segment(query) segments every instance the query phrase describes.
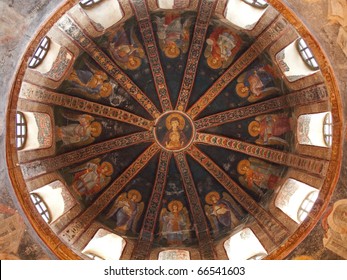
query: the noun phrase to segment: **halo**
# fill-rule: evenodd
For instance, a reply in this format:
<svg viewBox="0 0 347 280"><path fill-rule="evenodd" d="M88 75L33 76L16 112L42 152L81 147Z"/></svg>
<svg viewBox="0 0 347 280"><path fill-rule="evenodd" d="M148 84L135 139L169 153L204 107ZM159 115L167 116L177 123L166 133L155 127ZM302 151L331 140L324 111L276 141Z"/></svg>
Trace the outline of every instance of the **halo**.
<svg viewBox="0 0 347 280"><path fill-rule="evenodd" d="M100 88L100 96L103 97L109 97L111 95L113 87L112 86L110 83L105 83L101 86L104 87L106 87L107 90L106 91L102 91Z"/></svg>
<svg viewBox="0 0 347 280"><path fill-rule="evenodd" d="M214 58L212 55L208 57L207 62L208 66L213 69L218 69L222 67L222 63L221 59L218 59Z"/></svg>
<svg viewBox="0 0 347 280"><path fill-rule="evenodd" d="M236 86L236 91L237 95L241 97L242 98L248 97L249 95L249 91L248 87L245 86L244 83L238 83ZM247 90L244 89L248 88L247 89Z"/></svg>
<svg viewBox="0 0 347 280"><path fill-rule="evenodd" d="M93 130L91 132L91 136L96 137L100 136L102 130L102 126L99 122L95 121L96 122L92 122L91 125L90 125Z"/></svg>
<svg viewBox="0 0 347 280"><path fill-rule="evenodd" d="M238 163L237 168L238 173L242 175L243 175L247 172L242 168L246 167L250 167L251 164L250 164L249 160L245 159L243 160L242 160Z"/></svg>
<svg viewBox="0 0 347 280"><path fill-rule="evenodd" d="M213 196L215 196L217 199L218 200L220 199L220 195L219 193L215 191L212 191L208 193L205 197L206 204L207 202L210 206L211 205L213 204L212 197Z"/></svg>
<svg viewBox="0 0 347 280"><path fill-rule="evenodd" d="M179 129L182 130L184 129L185 125L185 119L182 117L183 116L177 113L173 113L169 115L166 119L166 128L169 130L171 130L172 126L171 125L171 121L173 118L177 118L179 122Z"/></svg>
<svg viewBox="0 0 347 280"><path fill-rule="evenodd" d="M126 63L126 67L130 70L134 70L138 68L139 68L139 67L141 64L141 59L137 57L132 57L134 62L133 63L132 65L129 61Z"/></svg>
<svg viewBox="0 0 347 280"><path fill-rule="evenodd" d="M170 212L173 212L173 206L176 205L178 209L178 213L179 212L183 209L183 205L182 202L181 202L177 200L175 200L171 201L168 205L168 210L169 208Z"/></svg>
<svg viewBox="0 0 347 280"><path fill-rule="evenodd" d="M251 136L254 137L258 136L260 132L259 130L260 126L260 123L257 121L252 121L248 126L248 131Z"/></svg>
<svg viewBox="0 0 347 280"><path fill-rule="evenodd" d="M142 200L142 196L140 192L134 189L129 191L127 196L129 197L127 198L130 198L134 195L138 196L137 197L135 201L136 202L138 203L139 202Z"/></svg>
<svg viewBox="0 0 347 280"><path fill-rule="evenodd" d="M104 174L107 176L111 176L113 172L114 171L113 166L111 163L107 162L103 162L101 165L102 170L105 166L107 169L107 170Z"/></svg>
<svg viewBox="0 0 347 280"><path fill-rule="evenodd" d="M180 54L180 50L176 44L177 43L172 42L172 44L168 44L170 45L165 46L164 51L165 55L169 58L177 58ZM173 46L175 47L170 47Z"/></svg>

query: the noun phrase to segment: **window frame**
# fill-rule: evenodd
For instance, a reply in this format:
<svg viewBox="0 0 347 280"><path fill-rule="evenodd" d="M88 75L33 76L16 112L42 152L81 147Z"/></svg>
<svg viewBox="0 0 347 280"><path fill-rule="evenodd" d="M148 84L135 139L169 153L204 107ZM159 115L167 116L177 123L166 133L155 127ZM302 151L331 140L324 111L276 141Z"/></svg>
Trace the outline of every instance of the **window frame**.
<svg viewBox="0 0 347 280"><path fill-rule="evenodd" d="M301 58L310 70L315 71L319 70L319 66L316 59L313 54L311 50L308 46L304 39L300 38L298 39L297 39L295 44L298 52L299 52ZM314 63L311 62L314 61ZM316 66L314 65L315 63L316 65Z"/></svg>
<svg viewBox="0 0 347 280"><path fill-rule="evenodd" d="M259 9L263 9L267 8L269 4L264 1L265 2L264 4L259 2L258 0L240 0L247 4L255 8Z"/></svg>
<svg viewBox="0 0 347 280"><path fill-rule="evenodd" d="M28 66L30 69L34 69L40 65L45 58L47 54L49 51L51 45L51 41L49 37L47 36L46 36L41 39L41 40L33 55L29 61Z"/></svg>
<svg viewBox="0 0 347 280"><path fill-rule="evenodd" d="M328 112L324 118L323 125L323 135L324 141L328 148L332 146L333 126L332 116L330 112L329 113ZM328 132L325 131L328 130Z"/></svg>
<svg viewBox="0 0 347 280"><path fill-rule="evenodd" d="M100 4L103 0L80 0L79 5L84 9L89 9L96 6L96 5Z"/></svg>
<svg viewBox="0 0 347 280"><path fill-rule="evenodd" d="M312 209L314 204L318 198L319 192L314 190L307 194L307 195L300 205L298 209L297 216L298 221L301 223L305 220ZM312 198L313 196L318 196L313 200ZM307 206L303 206L304 203L307 203Z"/></svg>
<svg viewBox="0 0 347 280"><path fill-rule="evenodd" d="M46 204L41 197L41 196L36 193L30 193L30 198L37 211L45 222L48 224L52 221L51 216L49 209ZM43 209L42 205L43 205L45 209Z"/></svg>
<svg viewBox="0 0 347 280"><path fill-rule="evenodd" d="M17 111L16 114L16 119L15 132L16 138L15 136L16 142L16 146L17 150L23 150L27 141L27 131L28 133L27 123L26 119L23 113L19 111ZM18 127L20 127L20 130L21 134L18 134ZM18 143L19 139L21 139L21 143L19 146ZM18 121L18 116L20 119L20 121Z"/></svg>

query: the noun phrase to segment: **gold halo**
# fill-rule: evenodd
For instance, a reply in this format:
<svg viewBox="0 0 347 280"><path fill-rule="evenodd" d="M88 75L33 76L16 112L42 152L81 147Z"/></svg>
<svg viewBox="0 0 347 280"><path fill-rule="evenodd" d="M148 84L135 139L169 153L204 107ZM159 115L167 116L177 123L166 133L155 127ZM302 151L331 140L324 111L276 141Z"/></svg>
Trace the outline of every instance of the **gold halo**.
<svg viewBox="0 0 347 280"><path fill-rule="evenodd" d="M183 209L183 205L182 202L181 202L177 200L175 200L171 201L168 205L168 210L169 208L170 212L173 212L173 206L176 205L178 209L178 213L179 212Z"/></svg>
<svg viewBox="0 0 347 280"><path fill-rule="evenodd" d="M236 86L236 91L237 95L241 97L242 98L248 97L249 95L249 88L244 85L244 83L238 83ZM245 90L246 89L248 90Z"/></svg>
<svg viewBox="0 0 347 280"><path fill-rule="evenodd" d="M176 113L173 113L169 115L166 119L166 128L169 130L171 130L172 126L171 125L171 121L173 118L177 118L179 122L179 129L182 130L184 129L185 125L185 120L180 114Z"/></svg>
<svg viewBox="0 0 347 280"><path fill-rule="evenodd" d="M245 159L243 160L242 160L238 163L237 168L238 173L242 175L243 175L247 172L242 168L246 166L246 167L250 167L251 164L250 164L249 160Z"/></svg>
<svg viewBox="0 0 347 280"><path fill-rule="evenodd" d="M212 197L213 196L215 196L217 199L218 200L220 199L220 195L219 193L215 191L212 191L206 195L205 198L206 204L207 202L210 206L211 205L213 204Z"/></svg>
<svg viewBox="0 0 347 280"><path fill-rule="evenodd" d="M106 167L107 169L107 171L103 174L107 176L108 176L112 175L113 171L114 171L113 166L111 163L107 162L103 162L101 165L101 167L102 169Z"/></svg>
<svg viewBox="0 0 347 280"><path fill-rule="evenodd" d="M111 95L113 87L112 86L110 83L104 83L101 88L106 87L106 91L102 91L100 88L100 96L103 97L109 97Z"/></svg>
<svg viewBox="0 0 347 280"><path fill-rule="evenodd" d="M142 196L140 192L134 189L129 191L127 196L131 199L133 195L136 195L136 199L135 202L137 202L137 203L141 201L142 200Z"/></svg>
<svg viewBox="0 0 347 280"><path fill-rule="evenodd" d="M100 136L102 129L102 125L98 122L94 121L96 122L92 122L91 124L91 128L94 130L91 131L91 135L94 137L96 137Z"/></svg>
<svg viewBox="0 0 347 280"><path fill-rule="evenodd" d="M165 55L169 58L177 58L180 54L180 50L175 42L171 42L171 43L166 46L165 45L164 51ZM173 46L175 47L172 47Z"/></svg>
<svg viewBox="0 0 347 280"><path fill-rule="evenodd" d="M208 57L207 62L208 66L213 69L218 69L222 67L222 63L221 59L218 59L214 58L212 55Z"/></svg>
<svg viewBox="0 0 347 280"><path fill-rule="evenodd" d="M126 67L131 70L134 70L138 68L141 64L141 59L137 57L132 57L132 58L134 62L132 65L129 61L126 63Z"/></svg>
<svg viewBox="0 0 347 280"><path fill-rule="evenodd" d="M259 130L260 126L260 123L257 121L252 121L248 126L248 131L251 136L254 137L258 136L260 132Z"/></svg>

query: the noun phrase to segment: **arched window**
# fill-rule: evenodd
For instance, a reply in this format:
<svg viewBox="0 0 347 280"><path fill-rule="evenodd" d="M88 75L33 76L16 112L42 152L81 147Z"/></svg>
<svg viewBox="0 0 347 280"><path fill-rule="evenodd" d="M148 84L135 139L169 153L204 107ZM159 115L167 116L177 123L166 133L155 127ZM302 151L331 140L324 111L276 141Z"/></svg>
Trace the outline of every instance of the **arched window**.
<svg viewBox="0 0 347 280"><path fill-rule="evenodd" d="M16 119L16 144L17 148L26 151L38 149L47 149L52 147L53 141L53 131L52 120L50 115L46 113L36 112L17 112Z"/></svg>
<svg viewBox="0 0 347 280"><path fill-rule="evenodd" d="M321 113L310 114L300 115L298 118L297 135L297 139L300 145L311 145L321 147L331 147L332 141L333 126L331 112L323 112Z"/></svg>
<svg viewBox="0 0 347 280"><path fill-rule="evenodd" d="M268 3L266 1L262 0L241 0L244 2L252 6L257 8L264 9L268 6Z"/></svg>
<svg viewBox="0 0 347 280"><path fill-rule="evenodd" d="M315 71L319 69L319 68L318 64L311 51L304 40L301 38L296 41L296 46L303 60L310 69Z"/></svg>
<svg viewBox="0 0 347 280"><path fill-rule="evenodd" d="M318 197L318 191L311 191L306 197L301 204L299 208L297 216L298 216L298 220L299 222L303 222L308 215L308 214L311 210L315 202Z"/></svg>
<svg viewBox="0 0 347 280"><path fill-rule="evenodd" d="M259 21L265 12L268 5L264 0L228 0L224 14L225 18L231 23L240 28L248 30L252 30Z"/></svg>
<svg viewBox="0 0 347 280"><path fill-rule="evenodd" d="M39 213L46 223L50 223L51 219L50 212L49 214L48 208L44 202L39 195L35 193L31 193L30 196L30 197L36 208Z"/></svg>
<svg viewBox="0 0 347 280"><path fill-rule="evenodd" d="M38 196L42 202L49 213L50 218L48 223L52 223L55 221L75 205L75 201L71 195L67 190L66 186L60 181L56 180L46 185L34 190L30 193L31 195Z"/></svg>
<svg viewBox="0 0 347 280"><path fill-rule="evenodd" d="M50 46L50 40L46 35L41 41L38 46L29 62L28 67L33 69L40 65L44 59L45 58Z"/></svg>
<svg viewBox="0 0 347 280"><path fill-rule="evenodd" d="M232 260L239 260L256 259L258 255L263 257L267 255L267 252L256 236L250 228L245 228L240 231L234 234L228 239L225 241L224 246L229 259Z"/></svg>
<svg viewBox="0 0 347 280"><path fill-rule="evenodd" d="M327 113L324 119L323 128L323 132L325 144L329 147L331 147L332 143L332 116L330 112L328 113Z"/></svg>
<svg viewBox="0 0 347 280"><path fill-rule="evenodd" d="M125 240L121 237L115 234L103 229L99 229L87 245L81 252L92 259L97 260L103 259L104 260L119 260L126 244Z"/></svg>
<svg viewBox="0 0 347 280"><path fill-rule="evenodd" d="M298 224L302 222L307 216L318 196L319 192L318 190L306 184L289 177L283 185L277 195L275 202L275 206L282 210L286 214Z"/></svg>
<svg viewBox="0 0 347 280"><path fill-rule="evenodd" d="M124 15L123 11L120 5L118 0L105 1L101 0L81 0L79 4L83 8L84 12L89 18L91 22L95 27L99 31L109 28L114 25L122 19Z"/></svg>
<svg viewBox="0 0 347 280"><path fill-rule="evenodd" d="M166 251L161 251L158 256L158 260L190 260L190 255L189 251L185 250L164 250Z"/></svg>
<svg viewBox="0 0 347 280"><path fill-rule="evenodd" d="M22 149L24 148L27 136L27 125L26 120L23 113L21 112L17 112L16 115L16 145L17 149Z"/></svg>
<svg viewBox="0 0 347 280"><path fill-rule="evenodd" d="M79 4L82 6L80 7L86 8L90 8L101 2L103 0L81 0Z"/></svg>

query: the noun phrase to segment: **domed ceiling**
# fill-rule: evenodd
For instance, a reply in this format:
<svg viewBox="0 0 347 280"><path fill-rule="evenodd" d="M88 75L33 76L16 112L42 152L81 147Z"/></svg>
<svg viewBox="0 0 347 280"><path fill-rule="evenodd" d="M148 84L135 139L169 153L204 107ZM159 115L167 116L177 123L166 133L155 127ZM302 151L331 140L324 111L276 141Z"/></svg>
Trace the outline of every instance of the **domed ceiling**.
<svg viewBox="0 0 347 280"><path fill-rule="evenodd" d="M75 5L68 3L61 7L45 25L33 41L25 56L13 91L9 121L12 130L8 140L8 165L17 195L36 230L50 248L61 258L88 258L80 252L100 228L122 237L126 244L122 255L124 259L152 259L154 253L169 249L185 249L198 259L226 259L225 241L236 232L249 227L253 231L267 252L267 258L283 258L308 234L326 206L336 181L334 170L339 168L340 146L340 109L338 93L330 66L313 38L304 27L280 1L255 1L147 1L141 0L103 1L84 1ZM276 207L275 202L282 187L291 177L320 191L319 196L307 218L298 224ZM28 196L44 186L58 181L63 185L64 211L56 220L45 224ZM303 37L314 55L319 67L307 75L285 76L284 48ZM322 146L303 143L305 122L299 122L299 116L330 112L334 126L331 141ZM26 146L35 133L36 148L15 148L15 113L22 112L27 126ZM231 19L233 2L241 2L261 15L253 22L242 25ZM41 63L29 68L39 45L46 43L41 38L48 38L48 48ZM107 15L117 8L113 18Z"/></svg>

